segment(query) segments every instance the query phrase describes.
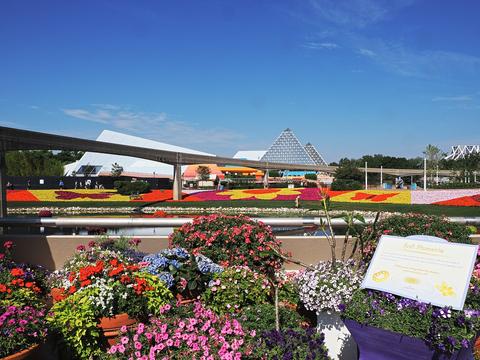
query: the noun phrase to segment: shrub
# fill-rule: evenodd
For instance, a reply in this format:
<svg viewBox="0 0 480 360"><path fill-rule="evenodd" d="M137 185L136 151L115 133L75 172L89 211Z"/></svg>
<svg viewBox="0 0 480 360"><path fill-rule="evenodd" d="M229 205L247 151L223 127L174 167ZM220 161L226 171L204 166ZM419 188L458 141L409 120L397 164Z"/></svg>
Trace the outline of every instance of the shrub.
<svg viewBox="0 0 480 360"><path fill-rule="evenodd" d="M350 190L358 190L363 189L363 185L359 182L355 180L339 179L337 179L332 182L331 186L331 190L337 191Z"/></svg>
<svg viewBox="0 0 480 360"><path fill-rule="evenodd" d="M192 306L181 306L177 308L171 308L169 304L161 308L161 315L157 318L151 320L149 325L139 324L134 331L123 328L119 344L111 347L108 351L112 359L128 360L133 358L138 359L142 358L187 360L196 359L209 359L213 360L228 359L240 359L249 355L252 351L252 344L255 333L246 332L237 320L218 316L212 311L205 308L199 302Z"/></svg>
<svg viewBox="0 0 480 360"><path fill-rule="evenodd" d="M269 282L266 277L251 270L247 267L233 267L225 269L223 273L215 274L209 286L202 296L202 301L217 313L222 314L224 313L235 312L248 305L260 304L268 302L271 289Z"/></svg>
<svg viewBox="0 0 480 360"><path fill-rule="evenodd" d="M448 183L432 184L431 183L430 188L439 189L461 189L480 188L480 183L474 183L454 182L450 182Z"/></svg>
<svg viewBox="0 0 480 360"><path fill-rule="evenodd" d="M170 243L174 246L182 247L195 254L201 253L222 266L226 267L234 265L246 266L261 273L271 276L282 267L283 261L281 255L280 243L274 236L270 227L241 215L237 216L230 216L218 214L207 216L196 217L192 223L188 223L177 229L169 237Z"/></svg>
<svg viewBox="0 0 480 360"><path fill-rule="evenodd" d="M114 183L114 187L117 191L119 193L122 195L126 195L139 194L146 193L150 191L150 185L148 182L142 181L137 181L133 182L129 181L115 181Z"/></svg>
<svg viewBox="0 0 480 360"><path fill-rule="evenodd" d="M318 314L325 310L336 311L340 311L341 305L350 300L354 292L359 286L362 280L362 272L357 269L354 261L350 260L346 262L337 261L334 269L331 262L321 262L315 266L315 270L305 270L298 275L297 279L300 299L307 310L314 311Z"/></svg>
<svg viewBox="0 0 480 360"><path fill-rule="evenodd" d="M369 243L364 246L364 256L366 260L370 259L374 252L378 241L381 235L393 235L405 237L412 235L426 235L438 237L452 242L461 243L472 243L469 237L471 230L464 225L453 223L441 216L417 214L404 214L400 215L394 215L386 218L377 223L375 230L376 232ZM369 226L364 229L364 233L370 233L373 229Z"/></svg>
<svg viewBox="0 0 480 360"><path fill-rule="evenodd" d="M312 174L308 173L304 175L305 179L310 180L314 180L316 181L317 180L317 176L316 174Z"/></svg>

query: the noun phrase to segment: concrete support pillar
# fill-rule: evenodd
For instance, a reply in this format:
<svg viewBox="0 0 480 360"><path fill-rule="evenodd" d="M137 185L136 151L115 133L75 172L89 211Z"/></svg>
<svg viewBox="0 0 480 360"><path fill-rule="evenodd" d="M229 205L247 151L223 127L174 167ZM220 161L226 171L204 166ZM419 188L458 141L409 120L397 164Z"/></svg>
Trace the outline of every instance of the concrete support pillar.
<svg viewBox="0 0 480 360"><path fill-rule="evenodd" d="M7 215L7 211L6 190L6 170L5 153L2 151L0 151L0 217L6 217Z"/></svg>
<svg viewBox="0 0 480 360"><path fill-rule="evenodd" d="M175 166L174 164L173 183L173 200L182 200L182 181L181 164L176 164Z"/></svg>

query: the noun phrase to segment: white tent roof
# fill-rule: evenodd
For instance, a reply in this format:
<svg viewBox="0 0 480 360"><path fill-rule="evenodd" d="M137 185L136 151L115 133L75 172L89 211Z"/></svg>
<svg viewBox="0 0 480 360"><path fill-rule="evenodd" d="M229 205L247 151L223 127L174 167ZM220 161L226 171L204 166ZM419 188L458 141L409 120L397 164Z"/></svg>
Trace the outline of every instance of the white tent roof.
<svg viewBox="0 0 480 360"><path fill-rule="evenodd" d="M86 152L81 159L74 163L65 166L65 175L71 175L73 170L80 175L82 166L96 166L95 171L90 175L94 176L102 172L110 172L113 163L117 163L123 167L125 173L134 173L151 174L157 176L172 177L173 173L173 166L167 164L139 158L118 155ZM104 129L97 139L98 141L156 149L160 150L173 151L195 154L215 156L215 155L191 149L173 145L155 141L125 134Z"/></svg>
<svg viewBox="0 0 480 360"><path fill-rule="evenodd" d="M265 155L266 151L267 150L259 150L255 151L239 151L232 157L236 159L251 160L258 161Z"/></svg>

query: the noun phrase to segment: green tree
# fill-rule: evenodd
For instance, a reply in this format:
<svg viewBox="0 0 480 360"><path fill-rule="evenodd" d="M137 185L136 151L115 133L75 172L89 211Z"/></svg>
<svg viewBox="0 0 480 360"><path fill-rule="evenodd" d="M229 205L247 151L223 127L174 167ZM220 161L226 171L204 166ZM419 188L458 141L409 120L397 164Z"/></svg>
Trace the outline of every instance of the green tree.
<svg viewBox="0 0 480 360"><path fill-rule="evenodd" d="M21 150L17 151L6 152L6 171L8 176L62 176L64 172L63 164L60 160L56 159L54 154L50 151L44 150Z"/></svg>
<svg viewBox="0 0 480 360"><path fill-rule="evenodd" d="M352 160L344 158L340 160L338 168L334 171L334 180L351 180L359 182L363 182L364 176L358 167L356 160Z"/></svg>
<svg viewBox="0 0 480 360"><path fill-rule="evenodd" d="M439 166L442 159L445 155L443 151L439 148L436 146L430 144L429 143L423 152L423 153L427 161L428 176L429 175L430 176L430 180L433 181L433 178L435 171Z"/></svg>
<svg viewBox="0 0 480 360"><path fill-rule="evenodd" d="M122 166L115 162L116 163L112 164L111 172L111 176L114 177L120 177L124 170Z"/></svg>
<svg viewBox="0 0 480 360"><path fill-rule="evenodd" d="M209 167L201 165L197 167L196 172L199 179L203 181L208 180L211 172Z"/></svg>

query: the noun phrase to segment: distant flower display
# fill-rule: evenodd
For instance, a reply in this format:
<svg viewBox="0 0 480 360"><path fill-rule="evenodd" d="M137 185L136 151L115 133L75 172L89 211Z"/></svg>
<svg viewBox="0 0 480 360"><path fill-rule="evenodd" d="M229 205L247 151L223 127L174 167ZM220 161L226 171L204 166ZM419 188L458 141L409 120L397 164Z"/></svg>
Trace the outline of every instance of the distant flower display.
<svg viewBox="0 0 480 360"><path fill-rule="evenodd" d="M445 190L417 191L403 190L367 190L345 191L327 191L328 195L333 202L413 204L430 204L450 206L480 206L480 189L447 189ZM135 199L125 195L121 195L114 191L95 189L78 189L74 190L7 190L7 201L14 202L89 202L111 201L132 202L173 202L173 190L154 190ZM294 201L298 196L300 201L316 201L321 199L317 188L271 188L269 189L237 189L225 191L187 191L183 196L183 202L254 200L287 201Z"/></svg>

